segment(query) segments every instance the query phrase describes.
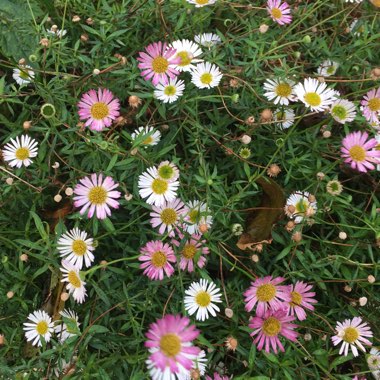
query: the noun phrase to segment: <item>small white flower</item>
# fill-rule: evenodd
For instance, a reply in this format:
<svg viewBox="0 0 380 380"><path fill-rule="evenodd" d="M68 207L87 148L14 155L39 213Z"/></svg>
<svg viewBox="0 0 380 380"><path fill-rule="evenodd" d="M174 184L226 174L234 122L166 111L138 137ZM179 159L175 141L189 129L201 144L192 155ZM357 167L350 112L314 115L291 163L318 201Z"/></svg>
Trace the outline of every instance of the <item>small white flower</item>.
<svg viewBox="0 0 380 380"><path fill-rule="evenodd" d="M148 359L146 362L147 368L149 372L150 378L152 380L179 380L186 379L189 373L189 371L178 362L176 364L178 371L174 374L171 369L169 365L165 366L163 371L158 367L156 365L152 360ZM192 355L187 355L187 359L192 359ZM154 353L154 349L150 349L149 352Z"/></svg>
<svg viewBox="0 0 380 380"><path fill-rule="evenodd" d="M25 335L28 342L32 341L32 345L42 346L41 337L43 337L46 343L50 341L51 335L54 331L54 325L51 318L44 310L38 310L29 314L28 318L32 323L28 322L24 323L23 331L25 331Z"/></svg>
<svg viewBox="0 0 380 380"><path fill-rule="evenodd" d="M277 79L267 79L264 83L264 89L265 91L264 95L268 100L273 101L274 104L287 105L289 104L289 101L295 101L296 97L293 90L294 82L290 80L284 80L276 78Z"/></svg>
<svg viewBox="0 0 380 380"><path fill-rule="evenodd" d="M90 265L94 260L94 256L92 252L95 248L93 246L93 238L87 238L87 233L78 229L79 228L75 228L68 232L67 232L61 236L57 243L57 248L61 256L79 269L82 269L84 263L86 267L92 266Z"/></svg>
<svg viewBox="0 0 380 380"><path fill-rule="evenodd" d="M310 193L305 191L306 192L295 192L290 195L287 200L285 208L285 212L287 216L294 220L295 223L300 223L306 217L310 214L310 209L313 215L317 210L317 201L310 202L309 199ZM294 207L294 212L289 212L289 206Z"/></svg>
<svg viewBox="0 0 380 380"><path fill-rule="evenodd" d="M62 343L67 339L78 334L76 330L72 330L72 328L66 324L64 320L60 320L55 322L57 323L56 324L54 328L56 334L60 342ZM68 309L68 310L64 309L64 310L60 312L60 315L65 318L69 320L69 321L73 326L75 325L77 330L79 328L80 324L78 320L78 315L73 311Z"/></svg>
<svg viewBox="0 0 380 380"><path fill-rule="evenodd" d="M339 123L344 124L348 122L352 122L355 119L356 115L355 104L350 101L343 99L338 99L332 104L330 109L330 113L335 120Z"/></svg>
<svg viewBox="0 0 380 380"><path fill-rule="evenodd" d="M371 371L376 371L380 370L380 352L377 348L373 347L370 351L370 355L367 358L367 362L368 366Z"/></svg>
<svg viewBox="0 0 380 380"><path fill-rule="evenodd" d="M21 135L21 142L18 136L15 140L11 138L11 142L6 144L3 150L3 154L4 160L8 162L10 166L19 168L23 165L26 167L30 165L32 162L31 158L36 157L38 150L37 145L39 144L33 139L32 139L27 135Z"/></svg>
<svg viewBox="0 0 380 380"><path fill-rule="evenodd" d="M208 62L204 62L197 64L196 68L191 71L192 78L191 80L197 87L201 89L208 88L212 88L218 86L223 76L217 66Z"/></svg>
<svg viewBox="0 0 380 380"><path fill-rule="evenodd" d="M204 33L195 36L194 39L198 44L208 48L209 49L214 46L220 43L221 41L220 37L216 34L212 33Z"/></svg>
<svg viewBox="0 0 380 380"><path fill-rule="evenodd" d="M280 108L275 110L273 114L276 125L280 127L281 128L286 129L293 125L294 123L295 118L295 114L293 109L288 108L280 109Z"/></svg>
<svg viewBox="0 0 380 380"><path fill-rule="evenodd" d="M179 80L176 78L168 80L170 81L166 84L159 83L155 88L154 92L154 96L165 103L170 103L175 102L178 98L182 96L185 87L184 82L183 80Z"/></svg>
<svg viewBox="0 0 380 380"><path fill-rule="evenodd" d="M320 76L327 77L331 76L335 74L339 66L339 63L330 60L326 60L318 67L317 72Z"/></svg>
<svg viewBox="0 0 380 380"><path fill-rule="evenodd" d="M206 203L197 200L193 200L195 201L191 201L186 205L188 209L188 213L185 218L185 228L188 233L191 234L199 233L199 226L205 224L208 228L212 226L213 219L208 208Z"/></svg>
<svg viewBox="0 0 380 380"><path fill-rule="evenodd" d="M206 371L207 365L207 361L206 354L204 350L201 350L197 356L193 361L192 370L196 370L199 371L199 375L204 376ZM192 380L193 378L191 375L191 370L187 373L182 375L182 374L178 375L178 380Z"/></svg>
<svg viewBox="0 0 380 380"><path fill-rule="evenodd" d="M86 283L81 280L78 268L66 260L62 260L62 266L60 269L63 274L63 278L62 278L61 282L67 282L66 288L70 294L72 294L75 301L79 303L83 303L87 294L85 287Z"/></svg>
<svg viewBox="0 0 380 380"><path fill-rule="evenodd" d="M146 147L148 146L152 146L157 145L161 138L161 133L153 127L147 126L145 127L140 127L131 134L132 141L133 141L137 139L141 142L140 144Z"/></svg>
<svg viewBox="0 0 380 380"><path fill-rule="evenodd" d="M187 0L188 3L193 4L198 8L203 6L215 4L216 0Z"/></svg>
<svg viewBox="0 0 380 380"><path fill-rule="evenodd" d="M46 30L48 35L60 37L60 38L66 35L67 33L67 31L66 30L62 30L55 28L51 27L51 29L48 29Z"/></svg>
<svg viewBox="0 0 380 380"><path fill-rule="evenodd" d="M31 66L27 65L21 65L23 66L19 66L19 68L13 70L13 78L20 86L23 85L27 84L33 81L35 74Z"/></svg>
<svg viewBox="0 0 380 380"><path fill-rule="evenodd" d="M184 297L185 308L191 316L196 312L196 319L203 321L209 318L209 313L215 317L216 315L216 311L220 311L219 307L214 304L222 302L220 298L221 296L220 289L212 282L209 283L206 279L201 279L198 283L194 282L190 285L189 289L184 292L188 295Z"/></svg>
<svg viewBox="0 0 380 380"><path fill-rule="evenodd" d="M176 57L181 57L181 62L174 67L179 71L189 71L195 67L194 63L198 63L202 61L202 59L197 59L202 53L202 51L196 43L187 39L181 40L175 40L170 46L176 50Z"/></svg>
<svg viewBox="0 0 380 380"><path fill-rule="evenodd" d="M169 182L173 182L177 180L179 177L179 171L176 165L168 161L164 161L159 164L158 169L158 177Z"/></svg>
<svg viewBox="0 0 380 380"><path fill-rule="evenodd" d="M360 23L358 27L359 20L358 19L354 19L351 23L349 27L349 30L354 36L359 37L365 30L364 25L360 25Z"/></svg>
<svg viewBox="0 0 380 380"><path fill-rule="evenodd" d="M179 186L179 182L177 181L169 182L158 177L158 169L154 167L149 167L147 171L143 173L139 176L138 183L139 193L142 198L147 198L146 201L149 204L153 204L156 206L161 206L165 201L169 202L174 200L177 195L177 190Z"/></svg>

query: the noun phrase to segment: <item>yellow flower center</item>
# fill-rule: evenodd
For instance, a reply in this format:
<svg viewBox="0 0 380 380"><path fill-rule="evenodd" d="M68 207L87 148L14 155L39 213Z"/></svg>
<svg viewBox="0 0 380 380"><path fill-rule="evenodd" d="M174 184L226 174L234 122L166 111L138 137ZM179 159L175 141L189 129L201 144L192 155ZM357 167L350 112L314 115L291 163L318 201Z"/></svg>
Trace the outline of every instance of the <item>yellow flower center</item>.
<svg viewBox="0 0 380 380"><path fill-rule="evenodd" d="M196 245L190 244L189 243L185 245L181 253L186 259L192 259L195 255L197 251L197 248L194 246Z"/></svg>
<svg viewBox="0 0 380 380"><path fill-rule="evenodd" d="M302 299L303 299L301 294L298 292L295 291L291 292L291 300L290 305L294 307L294 306L298 306L301 305Z"/></svg>
<svg viewBox="0 0 380 380"><path fill-rule="evenodd" d="M190 64L192 59L192 55L186 51L180 51L182 52L177 52L177 56L180 57L181 61L178 65L179 66L186 66Z"/></svg>
<svg viewBox="0 0 380 380"><path fill-rule="evenodd" d="M380 110L380 98L373 98L368 101L368 107L371 111L375 112Z"/></svg>
<svg viewBox="0 0 380 380"><path fill-rule="evenodd" d="M358 339L359 335L359 333L357 329L353 327L348 327L344 330L344 334L342 338L345 342L352 344L353 343Z"/></svg>
<svg viewBox="0 0 380 380"><path fill-rule="evenodd" d="M22 68L24 69L20 70L20 78L24 79L25 80L30 80L29 73L28 75L29 71L27 68Z"/></svg>
<svg viewBox="0 0 380 380"><path fill-rule="evenodd" d="M295 213L300 214L304 214L309 206L309 203L304 199L302 199L298 201L295 206Z"/></svg>
<svg viewBox="0 0 380 380"><path fill-rule="evenodd" d="M376 150L380 150L380 143L376 145L374 149Z"/></svg>
<svg viewBox="0 0 380 380"><path fill-rule="evenodd" d="M286 97L290 96L292 91L292 90L291 86L287 83L279 83L275 89L275 92L277 96Z"/></svg>
<svg viewBox="0 0 380 380"><path fill-rule="evenodd" d="M191 223L197 223L199 220L199 211L196 209L192 209L189 213L189 219Z"/></svg>
<svg viewBox="0 0 380 380"><path fill-rule="evenodd" d="M45 335L48 331L48 325L46 321L41 321L37 323L36 328L37 333L41 335Z"/></svg>
<svg viewBox="0 0 380 380"><path fill-rule="evenodd" d="M334 65L330 65L330 67L329 65L326 71L329 75L331 75L335 73L335 67Z"/></svg>
<svg viewBox="0 0 380 380"><path fill-rule="evenodd" d="M168 184L165 180L157 178L153 180L151 187L153 192L156 194L160 195L165 194L168 189Z"/></svg>
<svg viewBox="0 0 380 380"><path fill-rule="evenodd" d="M171 225L175 223L177 219L177 214L174 208L167 208L161 211L160 217L163 223L167 225Z"/></svg>
<svg viewBox="0 0 380 380"><path fill-rule="evenodd" d="M87 245L83 240L77 239L79 240L74 240L72 244L72 250L74 254L78 256L82 256L86 253L87 249Z"/></svg>
<svg viewBox="0 0 380 380"><path fill-rule="evenodd" d="M98 102L94 104L93 104L90 111L91 113L92 118L97 120L101 120L103 119L109 115L109 109L107 105L103 102Z"/></svg>
<svg viewBox="0 0 380 380"><path fill-rule="evenodd" d="M167 356L172 358L176 356L181 350L181 340L178 336L178 335L173 333L169 333L167 334L166 334L161 337L159 345L162 352Z"/></svg>
<svg viewBox="0 0 380 380"><path fill-rule="evenodd" d="M304 99L308 105L309 104L311 106L318 106L320 105L322 101L320 96L317 93L313 92L309 92L304 95Z"/></svg>
<svg viewBox="0 0 380 380"><path fill-rule="evenodd" d="M152 70L156 73L161 74L166 72L168 68L169 64L168 60L160 55L152 60Z"/></svg>
<svg viewBox="0 0 380 380"><path fill-rule="evenodd" d="M96 186L92 188L91 189L88 194L88 198L91 204L100 205L104 204L107 198L107 192L105 188L101 186Z"/></svg>
<svg viewBox="0 0 380 380"><path fill-rule="evenodd" d="M148 136L142 143L144 145L149 145L153 142L153 138L152 136Z"/></svg>
<svg viewBox="0 0 380 380"><path fill-rule="evenodd" d="M362 146L358 145L353 145L349 150L350 157L355 161L360 162L364 161L366 157L366 152L364 148Z"/></svg>
<svg viewBox="0 0 380 380"><path fill-rule="evenodd" d="M163 165L158 169L158 173L161 178L167 180L171 179L173 177L174 173L174 169L169 165Z"/></svg>
<svg viewBox="0 0 380 380"><path fill-rule="evenodd" d="M278 8L274 7L276 8L272 8L271 11L271 13L274 18L279 19L282 17L282 11Z"/></svg>
<svg viewBox="0 0 380 380"><path fill-rule="evenodd" d="M259 302L266 302L270 301L275 298L276 294L276 289L274 285L270 284L265 284L258 287L256 292L256 296Z"/></svg>
<svg viewBox="0 0 380 380"><path fill-rule="evenodd" d="M164 90L164 94L168 96L174 96L176 93L176 87L172 85L167 85Z"/></svg>
<svg viewBox="0 0 380 380"><path fill-rule="evenodd" d="M199 291L201 292L198 292L195 298L195 302L200 306L202 307L206 307L210 305L211 301L211 298L209 294L208 293L204 291Z"/></svg>
<svg viewBox="0 0 380 380"><path fill-rule="evenodd" d="M201 83L208 85L212 82L213 76L212 78L212 74L208 73L205 73L201 75L200 79Z"/></svg>
<svg viewBox="0 0 380 380"><path fill-rule="evenodd" d="M166 254L164 252L160 251L155 251L157 252L154 252L151 258L152 265L157 268L161 268L166 264L167 260Z"/></svg>
<svg viewBox="0 0 380 380"><path fill-rule="evenodd" d="M273 317L269 317L268 319L264 321L262 328L263 331L265 335L270 337L277 336L281 330L281 324L279 320L277 318Z"/></svg>
<svg viewBox="0 0 380 380"><path fill-rule="evenodd" d="M340 105L337 105L332 108L331 113L335 116L340 119L345 119L347 116L347 112L346 108Z"/></svg>
<svg viewBox="0 0 380 380"><path fill-rule="evenodd" d="M15 153L15 157L19 160L24 160L30 157L30 152L28 148L24 147L21 147L17 149Z"/></svg>
<svg viewBox="0 0 380 380"><path fill-rule="evenodd" d="M68 274L68 279L69 283L75 287L76 288L80 288L81 286L81 281L76 272L74 271L69 271Z"/></svg>

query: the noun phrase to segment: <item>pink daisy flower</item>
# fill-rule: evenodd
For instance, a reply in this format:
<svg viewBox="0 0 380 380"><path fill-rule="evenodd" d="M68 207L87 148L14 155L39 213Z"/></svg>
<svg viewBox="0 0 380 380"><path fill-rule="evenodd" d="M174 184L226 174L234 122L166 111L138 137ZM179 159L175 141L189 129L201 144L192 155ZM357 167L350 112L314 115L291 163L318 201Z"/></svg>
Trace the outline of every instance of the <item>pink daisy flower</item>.
<svg viewBox="0 0 380 380"><path fill-rule="evenodd" d="M280 25L282 25L291 23L292 19L291 12L290 8L287 2L281 2L281 0L268 0L267 5L267 10L271 18Z"/></svg>
<svg viewBox="0 0 380 380"><path fill-rule="evenodd" d="M293 330L299 326L289 322L295 321L295 316L287 316L287 310L281 309L276 311L268 310L264 314L257 313L257 315L250 320L249 327L255 330L249 335L256 336L254 343L259 351L261 351L265 344L265 352L270 353L271 347L276 354L277 352L277 346L284 353L284 348L279 339L280 334L291 341L296 341L298 333Z"/></svg>
<svg viewBox="0 0 380 380"><path fill-rule="evenodd" d="M85 126L89 126L91 130L100 131L111 125L113 120L117 118L120 114L119 110L120 106L119 100L107 89L103 89L98 88L97 92L93 89L82 95L82 97L78 105L78 113L81 120L86 120Z"/></svg>
<svg viewBox="0 0 380 380"><path fill-rule="evenodd" d="M359 131L348 134L342 141L342 145L341 150L343 159L345 163L350 163L351 167L362 172L366 172L375 169L374 164L380 164L380 151L373 148L377 147L377 142L375 138L372 138L367 141L368 137L368 133Z"/></svg>
<svg viewBox="0 0 380 380"><path fill-rule="evenodd" d="M89 219L94 216L96 210L96 217L99 219L105 219L106 217L111 215L110 207L117 209L119 207L119 203L116 199L120 198L121 194L119 191L113 191L118 185L112 178L108 176L103 180L103 174L98 175L94 173L89 177L80 178L80 183L75 186L74 191L74 207L82 207L80 211L82 215L89 209L87 215Z"/></svg>
<svg viewBox="0 0 380 380"><path fill-rule="evenodd" d="M341 356L344 352L344 356L348 355L349 347L352 351L355 357L359 355L357 348L358 347L364 352L366 351L363 344L371 347L372 343L364 337L373 337L373 334L370 328L365 321L364 323L361 317L355 317L351 320L347 319L342 323L337 321L336 330L337 334L331 338L334 345L335 346L342 342L343 342L339 352Z"/></svg>
<svg viewBox="0 0 380 380"><path fill-rule="evenodd" d="M380 110L380 87L377 89L373 89L371 90L366 94L361 102L361 109L364 116L368 121L373 122L379 122Z"/></svg>
<svg viewBox="0 0 380 380"><path fill-rule="evenodd" d="M181 255L179 266L181 270L190 272L194 272L194 267L196 264L199 268L203 268L206 262L206 258L204 255L209 255L209 248L205 246L206 240L202 239L202 235L192 234L189 239L184 242L184 235L180 232L178 232L178 240L174 239L172 240L172 244L177 247L178 247Z"/></svg>
<svg viewBox="0 0 380 380"><path fill-rule="evenodd" d="M159 232L162 236L167 230L168 236L172 237L175 236L175 228L181 220L182 215L187 214L187 209L184 204L181 200L178 198L170 202L165 202L160 206L152 206L153 211L149 214L152 217L150 221L151 225L155 228L159 226Z"/></svg>
<svg viewBox="0 0 380 380"><path fill-rule="evenodd" d="M148 276L152 280L163 280L164 276L164 271L168 278L174 273L174 269L170 262L176 262L176 258L173 249L167 244L158 240L148 242L145 246L141 248L140 252L139 261L143 262L139 267L144 270L143 274Z"/></svg>
<svg viewBox="0 0 380 380"><path fill-rule="evenodd" d="M172 79L179 75L179 71L175 69L175 66L181 62L181 58L176 56L176 50L170 47L168 48L166 43L159 42L148 45L145 49L146 52L139 52L139 57L136 59L139 61L138 68L141 69L141 75L146 81L151 80L154 86L160 83L160 82L165 85L168 83L168 77Z"/></svg>
<svg viewBox="0 0 380 380"><path fill-rule="evenodd" d="M188 318L177 315L168 315L151 324L149 330L146 334L147 340L144 345L149 348L150 355L147 364L151 374L160 373L163 379L174 379L178 375L183 375L188 374L192 367L193 363L200 351L199 347L194 346L192 341L198 337L200 331L196 329L195 325L189 325L190 321Z"/></svg>
<svg viewBox="0 0 380 380"><path fill-rule="evenodd" d="M213 377L211 377L207 375L206 376L206 380L230 380L230 377L225 375L219 375L216 371L213 375Z"/></svg>
<svg viewBox="0 0 380 380"><path fill-rule="evenodd" d="M290 290L291 301L289 304L288 315L292 315L296 314L297 318L301 321L306 319L306 313L304 308L310 310L314 310L313 304L317 303L317 299L311 298L315 296L315 292L310 292L312 286L308 284L301 281L297 281L295 285L291 285Z"/></svg>
<svg viewBox="0 0 380 380"><path fill-rule="evenodd" d="M289 286L282 285L278 285L286 279L279 277L272 279L272 276L267 276L263 278L259 278L252 282L250 288L244 293L246 305L245 308L248 312L252 310L257 302L257 313L262 314L267 311L268 307L274 310L276 310L289 307L283 302L287 303L291 301L290 290Z"/></svg>

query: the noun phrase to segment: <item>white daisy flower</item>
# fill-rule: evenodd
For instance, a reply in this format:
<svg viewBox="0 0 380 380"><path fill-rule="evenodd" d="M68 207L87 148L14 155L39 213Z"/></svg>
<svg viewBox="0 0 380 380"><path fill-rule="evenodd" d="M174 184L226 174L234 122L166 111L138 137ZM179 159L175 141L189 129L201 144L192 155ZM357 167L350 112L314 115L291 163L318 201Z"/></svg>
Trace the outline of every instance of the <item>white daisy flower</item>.
<svg viewBox="0 0 380 380"><path fill-rule="evenodd" d="M209 49L214 46L222 42L221 41L220 37L216 34L212 33L204 33L202 34L196 35L194 38L195 42Z"/></svg>
<svg viewBox="0 0 380 380"><path fill-rule="evenodd" d="M18 136L15 140L11 138L11 142L7 143L4 148L2 152L5 161L8 161L9 166L19 168L23 165L27 168L33 161L29 159L37 156L38 149L37 147L38 143L27 135L21 135L21 142Z"/></svg>
<svg viewBox="0 0 380 380"><path fill-rule="evenodd" d="M132 141L137 140L139 141L139 146L140 144L146 147L148 146L152 146L157 145L161 138L161 132L157 130L153 127L147 126L145 127L140 127L131 134Z"/></svg>
<svg viewBox="0 0 380 380"><path fill-rule="evenodd" d="M197 59L202 53L202 51L196 43L187 39L177 40L172 43L171 47L176 50L176 57L180 57L181 62L174 67L179 71L189 71L195 67L194 63L198 63L202 61L202 59Z"/></svg>
<svg viewBox="0 0 380 380"><path fill-rule="evenodd" d="M189 372L189 373L182 375L183 374L178 375L178 379L181 380L187 380L198 379L201 377L199 376L204 376L207 368L207 361L206 354L204 350L201 350L193 362L192 368ZM197 375L199 377L197 377L193 375Z"/></svg>
<svg viewBox="0 0 380 380"><path fill-rule="evenodd" d="M303 83L299 83L294 87L294 91L300 101L304 103L306 107L310 107L311 110L321 112L328 108L333 102L335 100L340 96L339 92L332 89L328 88L326 83L320 83L317 79L313 78L306 78Z"/></svg>
<svg viewBox="0 0 380 380"><path fill-rule="evenodd" d="M317 72L320 76L327 77L331 76L335 74L339 66L339 63L329 60L325 60L319 67L317 70Z"/></svg>
<svg viewBox="0 0 380 380"><path fill-rule="evenodd" d="M77 335L80 324L78 320L78 315L73 311L69 309L65 309L59 313L64 318L68 320L66 324L66 320L60 320L56 321L56 326L55 324L54 330L60 342L63 343L67 339L73 336Z"/></svg>
<svg viewBox="0 0 380 380"><path fill-rule="evenodd" d="M196 68L191 71L192 78L191 80L197 87L201 89L206 88L212 88L218 86L223 76L217 66L208 62L203 62L197 64Z"/></svg>
<svg viewBox="0 0 380 380"><path fill-rule="evenodd" d="M159 368L156 363L149 359L145 361L151 380L181 380L186 378L191 372L181 365L181 363L177 362L176 363L178 370L176 373L173 373L169 365L165 366L164 371ZM151 354L157 351L153 350L155 349L150 349L149 352ZM189 359L192 359L192 355L185 356Z"/></svg>
<svg viewBox="0 0 380 380"><path fill-rule="evenodd" d="M146 172L142 173L139 177L138 181L139 193L142 198L147 198L146 201L149 204L153 204L156 206L161 206L165 201L169 202L174 200L177 195L177 190L179 186L179 182L177 181L169 182L158 177L158 169L154 167L149 167Z"/></svg>
<svg viewBox="0 0 380 380"><path fill-rule="evenodd" d="M23 66L19 66L19 68L13 70L13 74L12 76L13 78L20 86L28 84L33 81L34 77L35 79L35 74L31 66L27 65L21 65Z"/></svg>
<svg viewBox="0 0 380 380"><path fill-rule="evenodd" d="M215 317L216 315L216 311L220 311L219 307L214 304L222 302L220 298L221 296L220 289L212 282L209 283L206 279L202 279L198 282L194 282L190 285L189 289L184 292L188 295L184 298L185 309L188 311L189 315L193 315L196 311L196 319L203 321L209 318L209 313Z"/></svg>
<svg viewBox="0 0 380 380"><path fill-rule="evenodd" d="M174 102L183 95L184 87L185 89L184 81L175 78L173 79L169 79L169 82L166 84L159 83L155 88L154 92L154 96L165 103L170 103Z"/></svg>
<svg viewBox="0 0 380 380"><path fill-rule="evenodd" d="M67 31L65 30L61 30L55 25L54 24L51 28L46 30L47 34L51 36L56 36L61 38L67 34Z"/></svg>
<svg viewBox="0 0 380 380"><path fill-rule="evenodd" d="M173 182L177 180L179 177L179 171L177 167L172 163L168 161L164 161L159 164L158 169L158 177L169 182Z"/></svg>
<svg viewBox="0 0 380 380"><path fill-rule="evenodd" d="M41 337L44 337L45 342L49 342L52 334L54 331L54 324L51 318L44 310L38 310L29 314L27 318L33 323L27 322L22 324L24 325L23 329L25 332L25 336L28 342L32 341L32 346L42 346Z"/></svg>
<svg viewBox="0 0 380 380"><path fill-rule="evenodd" d="M201 7L208 5L212 5L216 3L216 0L187 0L188 3L193 4L198 8Z"/></svg>
<svg viewBox="0 0 380 380"><path fill-rule="evenodd" d="M348 29L349 29L350 32L354 34L353 35L357 37L361 35L365 30L364 25L360 25L358 26L359 21L358 19L354 19L351 23Z"/></svg>
<svg viewBox="0 0 380 380"><path fill-rule="evenodd" d="M87 233L78 229L79 228L75 228L68 232L67 232L61 236L57 243L57 248L61 256L79 269L82 269L84 263L86 267L92 266L91 264L94 260L94 256L91 252L95 249L93 246L93 238L87 238Z"/></svg>
<svg viewBox="0 0 380 380"><path fill-rule="evenodd" d="M288 128L294 124L295 117L295 113L293 109L287 108L279 108L274 111L273 116L277 126L283 129L287 129Z"/></svg>
<svg viewBox="0 0 380 380"><path fill-rule="evenodd" d="M376 380L380 380L380 352L377 348L373 347L370 351L370 355L367 358L367 363L370 370L373 376Z"/></svg>
<svg viewBox="0 0 380 380"><path fill-rule="evenodd" d="M330 109L330 113L335 120L339 123L344 124L348 122L352 122L355 118L356 116L356 112L354 103L350 101L343 99L338 99L332 104Z"/></svg>
<svg viewBox="0 0 380 380"><path fill-rule="evenodd" d="M63 274L63 278L62 278L61 282L67 282L66 288L70 294L72 294L75 301L79 303L83 303L87 294L85 287L86 283L81 280L78 268L66 260L62 260L62 266L60 269Z"/></svg>
<svg viewBox="0 0 380 380"><path fill-rule="evenodd" d="M360 3L364 0L345 0L346 4L347 2L354 3Z"/></svg>
<svg viewBox="0 0 380 380"><path fill-rule="evenodd" d="M317 210L317 203L314 199L310 200L311 195L306 191L304 192L295 192L290 195L287 200L285 208L285 214L292 219L294 219L295 224L301 223L304 218L314 215Z"/></svg>
<svg viewBox="0 0 380 380"><path fill-rule="evenodd" d="M191 201L186 205L188 209L188 213L185 218L185 230L190 234L200 233L199 228L202 225L206 225L208 229L211 227L213 220L212 216L210 215L210 211L208 208L206 203L197 200L193 200L195 201Z"/></svg>
<svg viewBox="0 0 380 380"><path fill-rule="evenodd" d="M289 101L295 101L296 97L294 94L293 88L295 83L292 81L287 79L283 80L278 78L274 79L267 79L264 84L264 88L265 92L264 95L268 100L273 101L274 104L287 105L289 104Z"/></svg>

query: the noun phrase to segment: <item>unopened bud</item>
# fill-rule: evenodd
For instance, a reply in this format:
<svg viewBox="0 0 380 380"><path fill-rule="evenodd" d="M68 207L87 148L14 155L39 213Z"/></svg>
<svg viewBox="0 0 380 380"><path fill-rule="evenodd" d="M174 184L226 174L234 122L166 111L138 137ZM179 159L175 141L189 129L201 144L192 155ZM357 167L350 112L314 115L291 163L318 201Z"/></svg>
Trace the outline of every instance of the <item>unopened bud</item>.
<svg viewBox="0 0 380 380"><path fill-rule="evenodd" d="M20 260L24 262L28 261L28 255L26 254L21 254L20 256Z"/></svg>
<svg viewBox="0 0 380 380"><path fill-rule="evenodd" d="M72 18L72 22L79 22L81 19L78 15L74 15Z"/></svg>
<svg viewBox="0 0 380 380"><path fill-rule="evenodd" d="M266 109L261 112L261 120L264 122L270 121L272 119L273 115L272 111L270 109Z"/></svg>
<svg viewBox="0 0 380 380"><path fill-rule="evenodd" d="M347 233L346 233L342 231L340 231L338 237L339 235L339 239L343 240L347 239Z"/></svg>
<svg viewBox="0 0 380 380"><path fill-rule="evenodd" d="M225 308L225 314L228 318L232 318L234 314L232 309L228 308Z"/></svg>
<svg viewBox="0 0 380 380"><path fill-rule="evenodd" d="M352 291L352 288L348 285L347 284L344 288L344 291L349 293L350 292Z"/></svg>
<svg viewBox="0 0 380 380"><path fill-rule="evenodd" d="M245 123L249 126L253 126L255 122L255 120L254 116L249 116L245 121Z"/></svg>
<svg viewBox="0 0 380 380"><path fill-rule="evenodd" d="M54 165L53 163L52 168L57 169L61 166L60 165L59 162L54 162Z"/></svg>
<svg viewBox="0 0 380 380"><path fill-rule="evenodd" d="M23 124L23 128L26 130L30 129L32 125L31 121L24 121Z"/></svg>
<svg viewBox="0 0 380 380"><path fill-rule="evenodd" d="M292 240L297 243L299 243L302 239L302 233L299 231L295 231L297 232L294 232L292 236Z"/></svg>
<svg viewBox="0 0 380 380"><path fill-rule="evenodd" d="M132 200L133 196L132 194L128 193L127 192L124 196L125 200L128 201Z"/></svg>
<svg viewBox="0 0 380 380"><path fill-rule="evenodd" d="M68 196L74 195L73 194L73 189L71 187L67 187L65 190L65 194Z"/></svg>
<svg viewBox="0 0 380 380"><path fill-rule="evenodd" d="M251 257L251 260L255 263L259 262L259 256L257 254L253 254Z"/></svg>
<svg viewBox="0 0 380 380"><path fill-rule="evenodd" d="M204 224L199 225L199 229L200 233L204 234L205 233L208 231L208 227L207 224L204 223Z"/></svg>
<svg viewBox="0 0 380 380"><path fill-rule="evenodd" d="M89 38L88 35L89 34L84 33L82 35L81 33L80 40L85 43L86 42L87 42Z"/></svg>
<svg viewBox="0 0 380 380"><path fill-rule="evenodd" d="M312 339L312 337L310 333L306 333L304 336L304 340L307 341L311 341Z"/></svg>
<svg viewBox="0 0 380 380"><path fill-rule="evenodd" d="M318 172L317 175L316 174L318 180L323 180L325 178L325 174L322 172Z"/></svg>
<svg viewBox="0 0 380 380"><path fill-rule="evenodd" d="M266 33L268 31L269 27L269 26L265 24L261 24L259 28L260 33Z"/></svg>
<svg viewBox="0 0 380 380"><path fill-rule="evenodd" d="M42 38L39 43L40 45L44 47L48 47L50 43L49 39L47 38Z"/></svg>
<svg viewBox="0 0 380 380"><path fill-rule="evenodd" d="M94 23L92 18L88 18L87 17L86 22L88 25L93 25L93 23Z"/></svg>
<svg viewBox="0 0 380 380"><path fill-rule="evenodd" d="M12 291L8 291L6 295L8 299L9 299L13 298L14 294L14 292Z"/></svg>
<svg viewBox="0 0 380 380"><path fill-rule="evenodd" d="M25 65L26 63L26 62L25 58L21 58L18 62L19 65Z"/></svg>
<svg viewBox="0 0 380 380"><path fill-rule="evenodd" d="M242 143L247 145L248 144L251 142L251 137L247 135L242 135L244 136L241 136L240 140Z"/></svg>
<svg viewBox="0 0 380 380"><path fill-rule="evenodd" d="M94 69L93 70L93 75L95 76L100 74L100 70L96 68Z"/></svg>
<svg viewBox="0 0 380 380"><path fill-rule="evenodd" d="M54 201L58 203L61 202L62 198L63 197L59 194L56 194L54 197Z"/></svg>
<svg viewBox="0 0 380 380"><path fill-rule="evenodd" d="M363 307L364 306L366 305L368 301L367 297L360 297L359 300L359 305Z"/></svg>
<svg viewBox="0 0 380 380"><path fill-rule="evenodd" d="M133 108L137 108L141 105L142 101L138 96L132 95L128 97L128 100L129 106Z"/></svg>
<svg viewBox="0 0 380 380"><path fill-rule="evenodd" d="M14 181L13 178L9 177L8 178L7 177L5 181L8 185L12 185Z"/></svg>
<svg viewBox="0 0 380 380"><path fill-rule="evenodd" d="M373 283L377 280L376 279L373 275L369 275L367 278L368 282L372 284Z"/></svg>
<svg viewBox="0 0 380 380"><path fill-rule="evenodd" d="M65 302L66 301L69 299L69 293L65 292L64 292L62 293L61 293L60 297L61 301Z"/></svg>
<svg viewBox="0 0 380 380"><path fill-rule="evenodd" d="M322 135L323 135L324 138L330 138L332 134L331 131L325 130L327 131L324 131Z"/></svg>

